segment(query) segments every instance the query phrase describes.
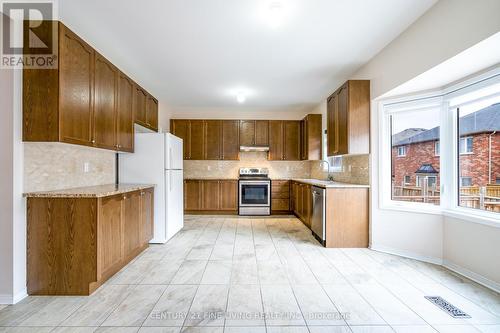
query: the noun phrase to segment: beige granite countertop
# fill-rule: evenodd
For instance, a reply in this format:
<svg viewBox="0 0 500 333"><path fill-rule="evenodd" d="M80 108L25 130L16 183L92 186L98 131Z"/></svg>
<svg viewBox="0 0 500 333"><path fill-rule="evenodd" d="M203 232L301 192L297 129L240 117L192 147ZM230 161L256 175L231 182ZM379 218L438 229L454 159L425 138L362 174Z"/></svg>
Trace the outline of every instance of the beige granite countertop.
<svg viewBox="0 0 500 333"><path fill-rule="evenodd" d="M355 184L339 182L314 179L293 179L291 180L307 184L324 188L367 188L371 187L369 185Z"/></svg>
<svg viewBox="0 0 500 333"><path fill-rule="evenodd" d="M53 198L72 198L76 197L81 198L94 198L105 197L123 193L131 192L153 187L156 186L151 184L109 184L96 186L72 188L60 190L32 192L24 193L24 197Z"/></svg>

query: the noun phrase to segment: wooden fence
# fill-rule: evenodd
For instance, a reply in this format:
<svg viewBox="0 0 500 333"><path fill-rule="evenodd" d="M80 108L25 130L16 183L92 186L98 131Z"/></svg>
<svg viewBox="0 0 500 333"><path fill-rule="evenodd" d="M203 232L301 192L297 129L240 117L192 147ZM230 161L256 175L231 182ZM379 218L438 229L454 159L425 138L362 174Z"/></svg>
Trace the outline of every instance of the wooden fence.
<svg viewBox="0 0 500 333"><path fill-rule="evenodd" d="M496 212L500 212L500 185L492 185L494 184L481 187L477 186L463 187L460 188L460 206ZM410 186L404 185L398 186L392 185L392 196L393 200L400 201L416 202L429 203L439 205L440 201L440 191L434 187L425 189L425 185L421 187Z"/></svg>

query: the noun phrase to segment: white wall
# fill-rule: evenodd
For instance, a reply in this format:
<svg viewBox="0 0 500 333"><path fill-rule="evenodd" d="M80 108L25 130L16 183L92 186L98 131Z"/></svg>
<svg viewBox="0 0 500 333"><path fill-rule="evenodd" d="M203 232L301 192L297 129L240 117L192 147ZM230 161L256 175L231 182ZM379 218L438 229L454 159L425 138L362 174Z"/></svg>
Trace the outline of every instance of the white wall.
<svg viewBox="0 0 500 333"><path fill-rule="evenodd" d="M500 31L500 0L441 0L351 77L355 79L371 79L371 98L376 99L415 77ZM372 247L430 261L439 262L443 260L447 266L462 267L476 274L500 283L499 267L493 263L499 262L497 258L491 257L491 253L500 253L499 230L469 222L462 222L436 215L379 209L378 156L378 113L376 100L372 104L371 127L371 143L372 147L371 166L371 209ZM465 235L472 235L469 240Z"/></svg>
<svg viewBox="0 0 500 333"><path fill-rule="evenodd" d="M475 280L500 291L500 228L476 223L451 217L444 217L444 240L443 249L444 265Z"/></svg>
<svg viewBox="0 0 500 333"><path fill-rule="evenodd" d="M0 142L2 161L0 168L0 219L0 304L7 304L14 303L26 296L26 235L25 200L22 196L23 190L23 145L21 140L22 118L21 105L22 73L18 71L0 69L0 110L2 110L2 120L0 124Z"/></svg>

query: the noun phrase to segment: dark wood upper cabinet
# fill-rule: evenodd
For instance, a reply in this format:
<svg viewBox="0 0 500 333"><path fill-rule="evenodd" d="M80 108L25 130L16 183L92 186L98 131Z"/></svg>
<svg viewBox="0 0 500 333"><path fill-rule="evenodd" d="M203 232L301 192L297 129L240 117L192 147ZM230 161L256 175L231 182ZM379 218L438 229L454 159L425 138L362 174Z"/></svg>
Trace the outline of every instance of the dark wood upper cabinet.
<svg viewBox="0 0 500 333"><path fill-rule="evenodd" d="M251 146L255 145L255 121L253 120L241 120L240 123L240 145L243 146Z"/></svg>
<svg viewBox="0 0 500 333"><path fill-rule="evenodd" d="M94 95L94 146L106 149L118 149L116 132L117 116L117 86L118 70L108 61L96 52L95 59L95 72Z"/></svg>
<svg viewBox="0 0 500 333"><path fill-rule="evenodd" d="M148 126L147 125L147 104L146 106L148 94L139 86L136 86L136 89L134 99L134 105L135 107L134 112L134 116L135 122L144 127Z"/></svg>
<svg viewBox="0 0 500 333"><path fill-rule="evenodd" d="M301 122L301 160L318 160L322 159L323 136L322 133L322 114L308 114Z"/></svg>
<svg viewBox="0 0 500 333"><path fill-rule="evenodd" d="M57 33L59 53L57 58L58 66L54 69L31 69L27 66L23 70L23 141L46 142L62 142L122 151L133 151L133 128L134 116L131 117L131 104L134 115L146 124L149 129L158 130L158 102L142 88L135 86L131 102L130 83L124 83L120 71L71 30L58 21L43 21L38 33L48 33L54 29ZM29 29L24 29L25 34L24 39L29 40ZM30 23L26 20L25 25Z"/></svg>
<svg viewBox="0 0 500 333"><path fill-rule="evenodd" d="M134 148L134 133L133 102L133 98L135 87L133 82L124 74L120 72L118 82L118 97L117 104L118 102L117 113L117 142L119 151L133 152Z"/></svg>
<svg viewBox="0 0 500 333"><path fill-rule="evenodd" d="M239 160L240 146L239 142L240 128L240 122L237 120L222 120L222 160Z"/></svg>
<svg viewBox="0 0 500 333"><path fill-rule="evenodd" d="M370 116L370 82L367 80L349 80L333 93L327 100L327 114L328 156L348 154L368 154L370 150L369 148Z"/></svg>
<svg viewBox="0 0 500 333"><path fill-rule="evenodd" d="M283 154L284 150L284 134L283 136L284 130L284 125L283 121L277 120L269 120L269 147L268 160L283 160L284 156Z"/></svg>
<svg viewBox="0 0 500 333"><path fill-rule="evenodd" d="M188 159L195 160L203 160L205 156L204 152L205 148L204 142L205 138L204 129L204 120L190 120L190 158Z"/></svg>
<svg viewBox="0 0 500 333"><path fill-rule="evenodd" d="M150 95L148 95L146 101L146 124L148 128L156 132L158 131L158 102L155 98Z"/></svg>
<svg viewBox="0 0 500 333"><path fill-rule="evenodd" d="M300 160L300 121L284 121L284 140L283 138L284 144L284 149L283 160Z"/></svg>
<svg viewBox="0 0 500 333"><path fill-rule="evenodd" d="M267 120L259 120L255 121L255 145L258 146L268 146L269 142L268 137L269 125L269 121Z"/></svg>
<svg viewBox="0 0 500 333"><path fill-rule="evenodd" d="M183 159L187 160L190 159L190 147L191 149L190 130L191 124L190 120L183 120L171 119L170 124L170 130L172 134L182 139L183 141Z"/></svg>
<svg viewBox="0 0 500 333"><path fill-rule="evenodd" d="M206 120L204 122L205 128L204 126L205 140L204 138L205 150L204 159L209 160L220 160L222 157L222 120Z"/></svg>

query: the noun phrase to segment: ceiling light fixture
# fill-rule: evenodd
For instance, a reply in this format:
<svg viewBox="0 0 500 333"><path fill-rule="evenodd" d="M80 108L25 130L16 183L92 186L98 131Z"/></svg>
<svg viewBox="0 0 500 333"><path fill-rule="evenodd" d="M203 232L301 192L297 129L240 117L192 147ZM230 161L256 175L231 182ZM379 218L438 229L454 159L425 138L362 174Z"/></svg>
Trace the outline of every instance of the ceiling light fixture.
<svg viewBox="0 0 500 333"><path fill-rule="evenodd" d="M236 94L236 98L238 103L243 104L246 100L246 95L245 93L240 91Z"/></svg>
<svg viewBox="0 0 500 333"><path fill-rule="evenodd" d="M274 28L276 28L280 26L283 22L284 16L284 11L283 4L278 1L274 1L270 3L268 10L268 17L270 25Z"/></svg>

